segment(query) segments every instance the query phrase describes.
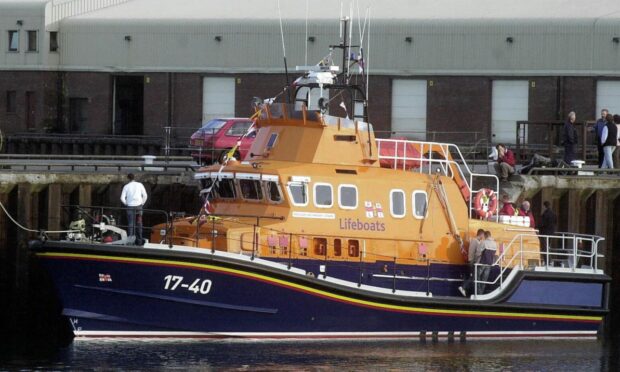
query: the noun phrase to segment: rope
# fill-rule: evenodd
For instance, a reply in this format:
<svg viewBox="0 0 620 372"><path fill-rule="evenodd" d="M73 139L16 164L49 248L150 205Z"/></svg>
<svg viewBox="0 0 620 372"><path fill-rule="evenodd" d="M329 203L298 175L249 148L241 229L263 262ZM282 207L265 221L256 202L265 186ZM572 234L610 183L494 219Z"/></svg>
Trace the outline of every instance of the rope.
<svg viewBox="0 0 620 372"><path fill-rule="evenodd" d="M29 228L26 227L20 224L17 220L12 217L3 204L3 203L0 202L0 206L1 208L10 220L19 228L23 230L28 232L37 233L41 235L44 235L48 233L58 234L63 233L79 232L79 230L66 230L52 231L42 230L44 229L37 230Z"/></svg>

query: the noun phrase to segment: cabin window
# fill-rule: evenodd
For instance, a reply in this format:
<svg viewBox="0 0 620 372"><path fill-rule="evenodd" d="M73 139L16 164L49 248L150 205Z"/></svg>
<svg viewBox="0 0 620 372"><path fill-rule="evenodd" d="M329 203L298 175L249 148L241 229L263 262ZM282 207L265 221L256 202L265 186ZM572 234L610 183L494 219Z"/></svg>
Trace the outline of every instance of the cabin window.
<svg viewBox="0 0 620 372"><path fill-rule="evenodd" d="M327 249L327 239L323 238L313 238L314 254L318 256L322 256L326 255Z"/></svg>
<svg viewBox="0 0 620 372"><path fill-rule="evenodd" d="M316 207L323 208L329 208L333 206L332 190L332 186L330 184L320 183L316 183L314 186L314 203Z"/></svg>
<svg viewBox="0 0 620 372"><path fill-rule="evenodd" d="M233 179L222 179L217 181L216 182L216 187L217 196L221 198L234 199L236 196L234 181Z"/></svg>
<svg viewBox="0 0 620 372"><path fill-rule="evenodd" d="M390 210L393 217L399 218L403 218L406 213L405 198L405 194L403 190L392 190L390 194Z"/></svg>
<svg viewBox="0 0 620 372"><path fill-rule="evenodd" d="M200 179L201 190L204 190L210 188L213 183L213 179L209 178L204 178Z"/></svg>
<svg viewBox="0 0 620 372"><path fill-rule="evenodd" d="M279 133L271 133L271 134L267 143L266 148L267 150L271 150L275 145L277 140L278 134Z"/></svg>
<svg viewBox="0 0 620 372"><path fill-rule="evenodd" d="M342 256L342 252L341 239L334 239L334 256L338 257Z"/></svg>
<svg viewBox="0 0 620 372"><path fill-rule="evenodd" d="M250 200L262 200L263 198L261 183L259 180L241 179L240 178L239 183L241 194L243 199Z"/></svg>
<svg viewBox="0 0 620 372"><path fill-rule="evenodd" d="M422 191L414 191L412 195L412 202L413 216L418 219L422 219L426 217L427 207L428 202L427 201L427 196L426 192Z"/></svg>
<svg viewBox="0 0 620 372"><path fill-rule="evenodd" d="M289 182L288 187L289 195L294 206L306 206L308 203L308 195L307 184L304 182Z"/></svg>
<svg viewBox="0 0 620 372"><path fill-rule="evenodd" d="M359 241L357 240L349 240L348 243L348 253L350 257L359 257L360 252L359 249Z"/></svg>
<svg viewBox="0 0 620 372"><path fill-rule="evenodd" d="M49 47L49 51L52 52L57 52L58 50L58 32L54 31L50 31L49 37L50 35L49 42L50 42Z"/></svg>
<svg viewBox="0 0 620 372"><path fill-rule="evenodd" d="M282 197L280 188L277 182L272 181L268 181L266 182L265 183L265 187L266 193L269 199L269 201L276 203L281 203L282 201Z"/></svg>
<svg viewBox="0 0 620 372"><path fill-rule="evenodd" d="M356 209L358 202L358 193L357 186L353 185L346 185L344 184L339 186L339 204L340 208L345 209Z"/></svg>

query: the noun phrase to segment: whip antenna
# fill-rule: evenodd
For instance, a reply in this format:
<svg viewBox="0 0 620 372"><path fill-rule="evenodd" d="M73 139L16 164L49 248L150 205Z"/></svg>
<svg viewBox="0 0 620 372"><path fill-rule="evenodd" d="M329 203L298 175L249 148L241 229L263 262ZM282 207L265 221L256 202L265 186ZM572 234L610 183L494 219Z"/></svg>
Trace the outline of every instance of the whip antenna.
<svg viewBox="0 0 620 372"><path fill-rule="evenodd" d="M287 62L285 46L283 28L282 18L281 14L280 1L278 0L277 2L278 8L279 20L281 35L282 46L283 52L283 56L285 71L286 82L286 86L285 90L287 91L286 98L287 96L287 103L291 104L290 103L290 92L288 91L289 85L289 77L288 73Z"/></svg>

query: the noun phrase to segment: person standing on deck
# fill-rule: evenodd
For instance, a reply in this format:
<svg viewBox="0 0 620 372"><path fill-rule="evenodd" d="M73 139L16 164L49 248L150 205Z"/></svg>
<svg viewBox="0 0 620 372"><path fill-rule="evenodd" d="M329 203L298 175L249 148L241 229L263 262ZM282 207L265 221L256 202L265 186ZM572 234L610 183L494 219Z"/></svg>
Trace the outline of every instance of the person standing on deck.
<svg viewBox="0 0 620 372"><path fill-rule="evenodd" d="M128 236L134 236L136 245L143 245L142 226L142 217L143 211L142 209L148 198L146 191L142 183L135 181L135 177L133 173L129 173L126 178L130 181L123 188L120 199L123 204L127 207L128 227Z"/></svg>
<svg viewBox="0 0 620 372"><path fill-rule="evenodd" d="M529 227L531 228L535 228L535 222L533 214L530 208L530 202L526 200L524 201L523 201L519 210L519 215L521 216L528 217L529 219Z"/></svg>
<svg viewBox="0 0 620 372"><path fill-rule="evenodd" d="M575 112L570 112L566 121L563 127L562 134L562 144L564 147L564 162L571 166L571 162L576 159L575 152L575 146L578 142L578 136L577 131L575 127L576 116Z"/></svg>
<svg viewBox="0 0 620 372"><path fill-rule="evenodd" d="M604 156L603 151L603 146L601 140L602 132L607 123L607 119L606 118L609 113L608 109L601 109L601 118L599 118L594 126L595 138L596 143L598 152L598 167L601 168L603 163Z"/></svg>
<svg viewBox="0 0 620 372"><path fill-rule="evenodd" d="M481 249L480 266L478 266L478 282L486 282L488 279L492 265L494 264L496 259L497 245L492 236L490 231L484 231L484 240L481 244ZM478 295L484 294L486 287L487 283L478 283L478 287L477 292Z"/></svg>
<svg viewBox="0 0 620 372"><path fill-rule="evenodd" d="M509 197L507 194L503 194L502 197L502 202L503 204L501 210L499 211L499 215L514 216L518 215L518 212L512 202L510 202Z"/></svg>
<svg viewBox="0 0 620 372"><path fill-rule="evenodd" d="M477 234L474 238L470 240L468 255L469 272L464 280L463 285L458 288L459 292L466 298L469 293L473 292L473 286L475 272L474 269L474 265L480 262L480 258L482 253L481 248L481 243L484 239L484 229L478 229Z"/></svg>
<svg viewBox="0 0 620 372"><path fill-rule="evenodd" d="M613 162L613 153L616 149L618 141L618 131L612 115L608 113L607 118L607 123L602 132L601 138L601 142L603 146L604 159L601 168L610 169L614 169Z"/></svg>
<svg viewBox="0 0 620 372"><path fill-rule="evenodd" d="M551 205L549 201L544 201L543 206L544 210L541 216L539 227L539 234L545 236L554 235L557 229L557 217L551 208ZM547 258L549 246L549 239L546 237L541 237L540 239L541 247L544 251L541 251L541 256L545 262Z"/></svg>

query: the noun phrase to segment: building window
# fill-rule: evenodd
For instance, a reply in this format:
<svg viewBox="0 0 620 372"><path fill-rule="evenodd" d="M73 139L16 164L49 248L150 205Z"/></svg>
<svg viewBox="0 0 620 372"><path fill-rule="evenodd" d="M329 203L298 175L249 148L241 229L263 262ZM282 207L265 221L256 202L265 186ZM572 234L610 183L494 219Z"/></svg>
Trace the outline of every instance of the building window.
<svg viewBox="0 0 620 372"><path fill-rule="evenodd" d="M404 191L400 190L392 190L390 194L390 208L392 216L398 218L402 218L405 216L406 212L405 199L405 195Z"/></svg>
<svg viewBox="0 0 620 372"><path fill-rule="evenodd" d="M329 208L333 206L332 190L332 186L330 184L320 183L316 183L314 186L314 203L316 207L323 208Z"/></svg>
<svg viewBox="0 0 620 372"><path fill-rule="evenodd" d="M37 43L37 31L35 30L29 30L28 32L27 30L28 38L28 42L27 51L30 52L35 52L38 50Z"/></svg>
<svg viewBox="0 0 620 372"><path fill-rule="evenodd" d="M414 191L412 195L412 200L413 214L415 218L420 219L425 218L427 210L427 196L426 192L422 191Z"/></svg>
<svg viewBox="0 0 620 372"><path fill-rule="evenodd" d="M343 185L345 184L339 186L339 204L340 208L345 209L356 209L358 204L357 187L354 185Z"/></svg>
<svg viewBox="0 0 620 372"><path fill-rule="evenodd" d="M8 33L8 51L13 52L18 52L19 50L19 31L15 30L9 30Z"/></svg>
<svg viewBox="0 0 620 372"><path fill-rule="evenodd" d="M6 94L6 112L9 113L15 113L16 111L16 91L7 91Z"/></svg>
<svg viewBox="0 0 620 372"><path fill-rule="evenodd" d="M50 43L49 48L50 52L56 52L58 49L58 32L53 31L55 32L50 32Z"/></svg>

